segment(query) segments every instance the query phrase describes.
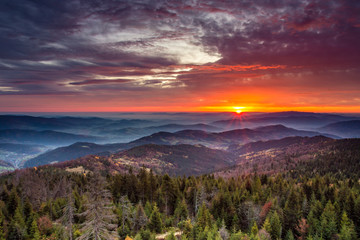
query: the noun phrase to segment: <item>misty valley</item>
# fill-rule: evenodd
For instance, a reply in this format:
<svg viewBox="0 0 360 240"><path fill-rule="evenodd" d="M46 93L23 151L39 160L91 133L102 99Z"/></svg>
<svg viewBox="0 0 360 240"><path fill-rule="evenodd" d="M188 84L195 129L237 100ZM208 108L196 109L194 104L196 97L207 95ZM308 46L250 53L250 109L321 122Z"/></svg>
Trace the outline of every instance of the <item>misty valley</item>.
<svg viewBox="0 0 360 240"><path fill-rule="evenodd" d="M0 239L235 239L267 240L286 239L356 239L360 232L360 117L347 115L297 112L280 112L276 113L209 113L151 114L137 118L105 117L0 115L0 163L1 167L0 188Z"/></svg>

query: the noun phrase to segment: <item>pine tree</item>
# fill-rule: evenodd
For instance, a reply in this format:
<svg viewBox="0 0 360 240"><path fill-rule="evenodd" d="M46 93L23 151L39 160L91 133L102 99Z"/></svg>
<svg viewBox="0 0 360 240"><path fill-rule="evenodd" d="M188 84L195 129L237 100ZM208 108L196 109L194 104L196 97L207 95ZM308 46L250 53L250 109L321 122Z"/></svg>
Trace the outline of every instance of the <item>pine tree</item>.
<svg viewBox="0 0 360 240"><path fill-rule="evenodd" d="M32 222L30 233L30 237L35 240L40 240L40 231L39 231L36 219L35 218Z"/></svg>
<svg viewBox="0 0 360 240"><path fill-rule="evenodd" d="M335 233L336 235L337 231L336 215L334 207L331 203L332 202L328 202L326 205L324 210L321 216L321 233L323 237L323 238L327 240L332 238Z"/></svg>
<svg viewBox="0 0 360 240"><path fill-rule="evenodd" d="M275 211L271 214L270 221L271 228L270 232L269 232L273 240L278 239L281 237L282 231L282 226L278 215L276 211Z"/></svg>
<svg viewBox="0 0 360 240"><path fill-rule="evenodd" d="M251 236L254 237L258 234L258 227L256 223L257 222L254 222L252 227L251 230Z"/></svg>
<svg viewBox="0 0 360 240"><path fill-rule="evenodd" d="M26 235L26 226L25 221L23 217L21 212L20 207L17 207L15 211L14 216L11 222L10 223L8 237L8 239L23 239Z"/></svg>
<svg viewBox="0 0 360 240"><path fill-rule="evenodd" d="M183 200L178 201L177 207L176 208L174 214L178 222L185 220L188 218L188 212L187 205L185 201L185 199L181 199Z"/></svg>
<svg viewBox="0 0 360 240"><path fill-rule="evenodd" d="M7 205L7 211L11 217L12 216L15 214L15 210L20 206L20 199L18 195L15 187L13 187L9 196L9 199L6 201Z"/></svg>
<svg viewBox="0 0 360 240"><path fill-rule="evenodd" d="M285 240L295 240L293 233L291 230L288 230L288 231L285 237Z"/></svg>
<svg viewBox="0 0 360 240"><path fill-rule="evenodd" d="M265 229L269 234L271 231L271 226L269 218L266 218L264 224L263 225L263 229Z"/></svg>
<svg viewBox="0 0 360 240"><path fill-rule="evenodd" d="M201 229L205 229L205 227L213 225L212 224L212 222L211 215L204 202L199 209L197 217L197 224Z"/></svg>
<svg viewBox="0 0 360 240"><path fill-rule="evenodd" d="M0 240L5 240L5 235L3 227L4 225L4 216L1 210L0 213Z"/></svg>
<svg viewBox="0 0 360 240"><path fill-rule="evenodd" d="M112 223L116 221L116 217L113 212L114 209L112 205L110 192L105 188L105 184L103 178L99 175L94 175L89 183L90 188L88 194L88 201L85 205L87 210L79 215L85 216L85 221L82 225L81 231L82 235L77 240L83 240L92 239L96 240L105 239L117 239L116 225Z"/></svg>
<svg viewBox="0 0 360 240"><path fill-rule="evenodd" d="M308 231L309 235L314 235L319 232L321 228L319 220L316 218L313 210L311 210L308 215L307 220L307 221L309 225Z"/></svg>
<svg viewBox="0 0 360 240"><path fill-rule="evenodd" d="M150 218L149 226L148 226L150 230L157 233L161 233L162 231L163 226L160 213L157 206L155 205L153 209L153 211Z"/></svg>
<svg viewBox="0 0 360 240"><path fill-rule="evenodd" d="M165 214L172 214L175 208L176 200L176 199L178 192L177 186L174 184L172 179L169 175L165 174L162 179L161 192L163 194L165 202Z"/></svg>
<svg viewBox="0 0 360 240"><path fill-rule="evenodd" d="M294 230L299 220L301 213L301 207L298 196L293 188L290 192L284 207L284 224L285 230Z"/></svg>
<svg viewBox="0 0 360 240"><path fill-rule="evenodd" d="M341 226L341 228L339 236L340 240L353 240L357 239L356 233L354 225L350 219L348 217L345 211L344 211L342 215Z"/></svg>

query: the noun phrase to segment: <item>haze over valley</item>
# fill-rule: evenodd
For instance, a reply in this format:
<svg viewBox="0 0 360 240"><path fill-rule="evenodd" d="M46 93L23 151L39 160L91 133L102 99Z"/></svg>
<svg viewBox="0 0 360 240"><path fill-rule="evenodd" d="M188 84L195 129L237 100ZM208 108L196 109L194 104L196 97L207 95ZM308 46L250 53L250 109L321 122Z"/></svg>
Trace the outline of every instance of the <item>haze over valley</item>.
<svg viewBox="0 0 360 240"><path fill-rule="evenodd" d="M151 147L162 149L164 145L171 145L176 149L184 144L199 147L197 155L206 154L206 151L217 150L230 156L231 161L227 161L227 165L236 165L245 154L256 154L264 149L238 153L239 149L251 143L260 142L270 146L273 140L290 139L290 137L302 137L293 142L294 147L302 142L303 137L314 137L321 136L328 139L359 138L360 134L357 130L360 125L360 117L348 115L298 112L280 112L278 113L204 113L202 118L196 119L197 113L179 114L172 114L170 120L158 115L149 113L146 117L132 118L115 118L61 116L44 117L40 116L12 115L0 115L0 159L4 162L3 171L25 167L32 167L72 160L90 155L106 156L110 158L117 154L126 154L128 150L137 151ZM204 167L198 174L211 172L226 166L212 168ZM156 154L149 159L156 161L169 161L165 156L159 158ZM131 159L128 168L132 164L138 168L142 166L137 159ZM174 154L185 159L187 154L173 153L167 158L172 159ZM179 171L172 171L172 174L193 174L184 170ZM193 159L189 163L189 170L192 166L191 162L197 162ZM145 149L142 154L146 158L147 153ZM185 160L180 158L178 164ZM164 169L159 172L168 172ZM267 151L275 149L271 147ZM224 161L219 157L218 161ZM132 117L136 117L135 113Z"/></svg>

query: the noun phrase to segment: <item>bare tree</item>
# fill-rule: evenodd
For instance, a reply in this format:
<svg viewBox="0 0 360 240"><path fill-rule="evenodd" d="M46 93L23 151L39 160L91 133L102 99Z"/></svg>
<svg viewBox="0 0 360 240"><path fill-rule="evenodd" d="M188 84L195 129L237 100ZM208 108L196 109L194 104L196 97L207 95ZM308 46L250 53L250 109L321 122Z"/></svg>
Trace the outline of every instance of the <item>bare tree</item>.
<svg viewBox="0 0 360 240"><path fill-rule="evenodd" d="M118 235L116 229L117 225L112 223L116 221L116 216L114 213L114 208L112 204L110 191L105 188L105 181L100 175L96 174L91 177L91 181L89 182L88 201L85 205L86 210L82 213L78 215L85 217L85 221L82 225L81 231L82 235L76 239L83 240L92 239L96 240L107 239L111 240L114 239L118 239Z"/></svg>
<svg viewBox="0 0 360 240"><path fill-rule="evenodd" d="M201 185L200 190L197 191L196 188L194 193L195 195L195 204L194 208L195 214L196 215L199 209L199 208L202 204L204 201L206 204L206 195L205 188L206 187L202 186Z"/></svg>
<svg viewBox="0 0 360 240"><path fill-rule="evenodd" d="M75 210L74 203L75 205L72 190L72 186L71 182L67 182L68 187L67 188L67 198L68 202L67 203L63 209L63 215L61 218L61 220L66 227L67 228L69 240L72 240L72 230L74 215Z"/></svg>
<svg viewBox="0 0 360 240"><path fill-rule="evenodd" d="M126 230L125 229L125 222L128 221L132 222L132 205L127 196L121 196L119 201L120 207L121 205L122 216L121 214L122 227L122 231Z"/></svg>

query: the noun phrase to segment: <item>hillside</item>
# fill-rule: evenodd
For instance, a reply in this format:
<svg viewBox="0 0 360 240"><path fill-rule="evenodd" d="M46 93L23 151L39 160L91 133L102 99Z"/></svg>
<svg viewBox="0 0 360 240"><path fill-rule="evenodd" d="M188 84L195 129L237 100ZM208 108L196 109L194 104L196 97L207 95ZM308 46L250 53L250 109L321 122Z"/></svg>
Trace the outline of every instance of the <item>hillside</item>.
<svg viewBox="0 0 360 240"><path fill-rule="evenodd" d="M16 167L20 167L23 163L23 162L36 156L42 153L48 149L48 147L42 145L22 144L4 143L0 143L0 158Z"/></svg>
<svg viewBox="0 0 360 240"><path fill-rule="evenodd" d="M322 135L322 133L311 131L295 130L297 129L288 128L282 125L271 125L269 126L261 127L253 129L247 129L247 128L215 133L211 133L198 130L185 130L173 133L163 132L156 133L146 137L144 137L129 143L129 145L158 144L165 144L169 145L180 144L201 144L211 148L215 148L224 149L233 144L243 144L254 141L276 139L292 136L307 136L311 137L313 136ZM333 137L337 136L327 135Z"/></svg>
<svg viewBox="0 0 360 240"><path fill-rule="evenodd" d="M0 143L0 151L4 151L20 153L27 154L36 154L42 151L43 147L44 148L46 147L43 145L26 144L22 144L4 143Z"/></svg>
<svg viewBox="0 0 360 240"><path fill-rule="evenodd" d="M309 161L301 161L297 166L292 173L294 177L304 175L311 177L317 174L321 175L330 174L334 174L339 176L343 175L347 177L359 177L360 169L360 139L344 139L340 140L336 140L333 144L331 144L325 149L327 150L320 151Z"/></svg>
<svg viewBox="0 0 360 240"><path fill-rule="evenodd" d="M319 131L327 132L333 134L346 138L359 138L360 136L360 120L353 120L351 121L343 121L330 124L327 125L323 127L319 128Z"/></svg>
<svg viewBox="0 0 360 240"><path fill-rule="evenodd" d="M137 147L112 155L111 159L118 164L126 165L138 168L142 166L153 169L155 173L161 174L162 173L168 173L174 175L197 175L211 172L211 171L231 165L234 160L234 155L224 151L211 149L200 145L175 145L171 146L167 145L145 145Z"/></svg>
<svg viewBox="0 0 360 240"><path fill-rule="evenodd" d="M217 133L211 133L199 130L185 130L173 133L165 132L159 132L136 140L128 143L110 144L103 144L105 145L85 143L85 148L82 143L78 143L67 146L54 149L29 160L24 166L26 167L65 161L92 154L105 153L113 153L120 150L128 149L139 146L151 144L160 145L178 145L180 144L195 145L201 144L209 148L226 150L231 145L248 143L253 141L274 139L292 136L315 136L321 134L317 132L302 131L285 127L281 125L276 125L272 126L268 126L255 129L241 129Z"/></svg>
<svg viewBox="0 0 360 240"><path fill-rule="evenodd" d="M35 130L60 130L84 126L90 126L102 124L112 123L114 121L106 119L93 117L86 118L78 117L38 117L18 115L0 115L0 129L12 129Z"/></svg>
<svg viewBox="0 0 360 240"><path fill-rule="evenodd" d="M67 116L61 117L38 117L22 115L0 115L0 129L12 129L35 130L58 130L81 129L100 128L105 129L109 129L131 127L136 127L141 126L148 125L153 122L148 120L134 119L125 119L115 120L103 118L95 117L71 117Z"/></svg>
<svg viewBox="0 0 360 240"><path fill-rule="evenodd" d="M150 168L157 174L167 173L173 175L197 175L211 172L217 169L231 166L234 160L234 155L226 151L210 149L200 145L195 146L191 145L176 145L172 146L166 145L155 145L151 144L136 147L113 154L101 155L98 154L81 157L75 160L52 164L56 167L75 169L81 167L86 170L95 171L99 170L111 173L119 173L128 171L131 167L134 171L138 171L141 167ZM41 164L40 160L48 161L49 157L43 156L36 162ZM34 166L33 162L27 163L26 167Z"/></svg>
<svg viewBox="0 0 360 240"><path fill-rule="evenodd" d="M46 146L53 145L62 145L71 144L80 141L96 141L102 138L91 136L81 135L59 132L50 130L38 131L32 130L10 129L5 130L0 130L0 142L9 143L24 143L33 144L48 145Z"/></svg>
<svg viewBox="0 0 360 240"><path fill-rule="evenodd" d="M42 154L25 162L24 167L31 167L58 162L61 162L78 158L84 156L92 154L109 154L116 151L122 150L125 144L113 144L101 145L92 143L84 142L79 142L69 146L57 148Z"/></svg>
<svg viewBox="0 0 360 240"><path fill-rule="evenodd" d="M252 173L256 172L260 173L271 174L290 171L305 174L320 172L324 173L329 172L338 172L345 171L349 174L358 171L360 160L360 139L339 139L337 140L320 136L314 137L299 137L285 138L280 140L262 141L241 145L233 145L228 148L237 155L236 166L231 167L217 172L216 175L226 177Z"/></svg>
<svg viewBox="0 0 360 240"><path fill-rule="evenodd" d="M147 135L162 131L173 132L184 130L192 130L213 131L219 131L222 129L220 128L205 124L167 124L165 125L155 126L139 128L132 127L119 129L117 130L106 131L105 133L107 134L116 135L122 134L139 136L140 135Z"/></svg>
<svg viewBox="0 0 360 240"><path fill-rule="evenodd" d="M10 171L14 169L14 166L10 163L7 162L3 160L0 160L0 173L6 171Z"/></svg>

